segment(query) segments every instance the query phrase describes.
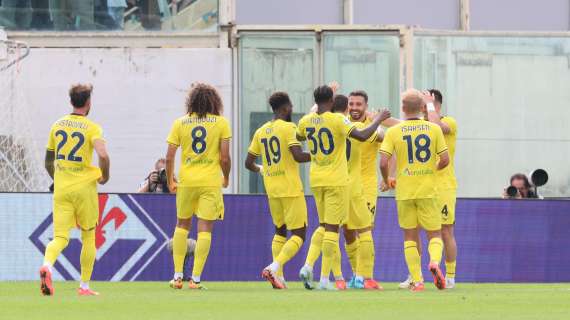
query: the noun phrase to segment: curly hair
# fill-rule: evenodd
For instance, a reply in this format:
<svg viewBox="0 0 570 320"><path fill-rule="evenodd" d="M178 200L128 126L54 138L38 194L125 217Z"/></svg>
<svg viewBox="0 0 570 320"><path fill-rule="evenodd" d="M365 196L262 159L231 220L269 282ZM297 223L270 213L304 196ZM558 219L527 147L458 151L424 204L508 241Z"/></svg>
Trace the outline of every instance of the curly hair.
<svg viewBox="0 0 570 320"><path fill-rule="evenodd" d="M188 114L196 113L199 118L205 118L208 113L220 116L223 111L223 105L222 100L217 90L213 86L203 83L196 83L191 86L190 91L186 100L186 106Z"/></svg>

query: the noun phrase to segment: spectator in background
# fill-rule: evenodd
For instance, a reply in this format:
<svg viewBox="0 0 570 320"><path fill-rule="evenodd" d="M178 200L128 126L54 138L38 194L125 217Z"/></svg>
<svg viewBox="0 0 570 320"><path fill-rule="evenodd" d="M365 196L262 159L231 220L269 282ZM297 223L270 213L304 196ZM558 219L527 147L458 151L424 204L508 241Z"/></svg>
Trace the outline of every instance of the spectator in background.
<svg viewBox="0 0 570 320"><path fill-rule="evenodd" d="M52 18L54 29L58 31L75 30L95 30L94 15L94 11L95 7L94 0L49 0L50 14Z"/></svg>
<svg viewBox="0 0 570 320"><path fill-rule="evenodd" d="M504 189L503 196L504 199L513 199L534 198L538 198L538 196L533 189L533 187L530 182L528 176L522 173L517 173L510 177L510 186ZM508 188L514 187L512 194L509 194ZM513 191L516 189L516 192Z"/></svg>
<svg viewBox="0 0 570 320"><path fill-rule="evenodd" d="M117 29L122 30L124 27L124 14L127 7L127 0L107 0L107 5L108 13L112 19L114 23L114 27L111 29Z"/></svg>
<svg viewBox="0 0 570 320"><path fill-rule="evenodd" d="M30 28L32 19L32 5L31 0L1 0L0 11L0 26L4 27L8 30L27 30Z"/></svg>
<svg viewBox="0 0 570 320"><path fill-rule="evenodd" d="M139 188L138 193L169 193L169 191L166 176L166 158L159 158L155 163L154 170L150 172L146 179L142 182Z"/></svg>

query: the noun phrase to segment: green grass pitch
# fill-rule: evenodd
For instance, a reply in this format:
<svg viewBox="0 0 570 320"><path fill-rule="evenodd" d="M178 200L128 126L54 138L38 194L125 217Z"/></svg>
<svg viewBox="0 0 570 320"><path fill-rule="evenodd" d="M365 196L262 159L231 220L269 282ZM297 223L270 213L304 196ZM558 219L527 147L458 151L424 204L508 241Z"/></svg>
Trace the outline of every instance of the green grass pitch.
<svg viewBox="0 0 570 320"><path fill-rule="evenodd" d="M100 291L101 295L96 297L78 297L75 290L77 282L55 282L56 295L52 297L41 297L38 282L0 282L0 319L6 320L59 319L101 319L108 320L131 319L262 319L266 320L291 319L331 320L336 319L417 319L421 320L438 319L497 319L501 320L542 319L570 319L570 284L469 284L459 283L456 289L441 292L436 290L432 284L426 284L426 291L422 293L412 293L397 289L396 283L384 283L384 292L374 292L355 290L336 292L307 291L298 283L289 283L290 290L272 290L266 282L209 282L207 291L171 290L166 283L148 282L121 283L99 282L92 283L93 289Z"/></svg>

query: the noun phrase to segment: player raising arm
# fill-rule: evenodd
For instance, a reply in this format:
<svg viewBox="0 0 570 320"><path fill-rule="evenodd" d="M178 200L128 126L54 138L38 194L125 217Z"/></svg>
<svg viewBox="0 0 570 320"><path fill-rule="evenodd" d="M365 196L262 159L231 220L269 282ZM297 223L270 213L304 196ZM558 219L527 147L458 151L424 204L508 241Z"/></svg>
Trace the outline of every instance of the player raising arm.
<svg viewBox="0 0 570 320"><path fill-rule="evenodd" d="M291 118L293 106L287 93L283 92L274 92L268 100L274 113L274 119L266 123L256 131L250 145L245 163L245 167L250 170L261 174L267 194L271 214L275 230L271 248L272 250L273 262L263 270L262 277L269 281L275 289L282 289L286 288L282 270L285 263L295 256L305 240L307 220L307 209L300 175L298 162L310 162L310 155L302 150L300 143L296 138L297 128ZM262 160L262 166L256 164L255 159L260 156ZM293 235L287 240L287 229Z"/></svg>
<svg viewBox="0 0 570 320"><path fill-rule="evenodd" d="M167 164L166 169L169 189L176 193L177 223L173 237L174 278L170 283L172 288L179 289L183 287L183 269L184 261L187 251L187 240L193 214L198 217L197 238L192 275L189 284L189 289L203 289L200 278L210 250L213 227L216 220L223 220L224 214L224 206L221 188L228 186L231 166L230 149L231 130L228 121L221 116L223 109L222 101L216 89L209 85L200 83L192 86L186 102L187 114L175 120L167 139L168 147L166 158ZM182 148L181 163L178 185L174 179L174 161L178 147Z"/></svg>
<svg viewBox="0 0 570 320"><path fill-rule="evenodd" d="M320 254L322 248L323 256L319 289L334 289L330 286L329 277L334 257L339 250L339 226L346 222L349 200L347 186L349 181L346 154L346 141L348 137L361 141L365 141L374 134L384 116L390 116L387 110L377 115L371 125L363 129L357 129L354 124L340 114L331 113L333 102L333 90L328 86L322 86L315 89L314 97L318 107L317 111L304 116L299 123L297 133L298 139L307 139L309 150L311 154L310 183L316 203L320 226L315 231L311 239L311 243L305 264L300 271L300 277L307 289L312 289L312 271L314 263Z"/></svg>
<svg viewBox="0 0 570 320"><path fill-rule="evenodd" d="M436 193L436 172L445 168L449 163L449 158L442 130L436 125L421 119L421 108L424 104L422 95L419 91L412 89L405 92L402 99L402 110L405 117L404 121L388 130L381 147L381 161L380 166L383 179L382 184L382 191L386 191L388 188L389 161L393 154L397 155L396 190L396 196L399 224L404 234L404 253L409 272L414 282L410 286L411 291L424 291L424 286L421 273L420 256L417 248L418 226L426 230L429 241L428 249L430 257L429 269L433 276L435 285L439 289L445 289L445 281L439 266L441 260L443 247L441 236L441 215L437 207Z"/></svg>
<svg viewBox="0 0 570 320"><path fill-rule="evenodd" d="M102 132L101 126L86 118L91 108L91 101L92 85L77 84L71 87L69 94L73 112L57 120L52 126L49 137L45 159L45 166L48 173L54 180L53 213L53 238L46 247L44 262L40 270L41 286L41 292L45 295L54 295L54 289L52 279L53 266L59 255L68 245L70 230L78 225L81 230L81 237L82 247L80 259L81 271L81 279L78 294L87 296L99 294L89 288L89 284L96 256L95 231L99 217L98 196L96 183L105 184L109 179L110 162ZM93 150L97 153L99 160L99 168L91 164Z"/></svg>

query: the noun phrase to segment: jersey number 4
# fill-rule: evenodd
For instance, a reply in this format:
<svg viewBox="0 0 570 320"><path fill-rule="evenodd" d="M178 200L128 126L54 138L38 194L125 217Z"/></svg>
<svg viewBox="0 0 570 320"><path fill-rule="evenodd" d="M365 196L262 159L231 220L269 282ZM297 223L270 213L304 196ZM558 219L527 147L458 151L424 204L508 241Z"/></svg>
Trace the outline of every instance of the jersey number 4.
<svg viewBox="0 0 570 320"><path fill-rule="evenodd" d="M75 155L83 145L85 141L84 135L80 132L73 132L70 137L77 140L75 145L67 156L68 161L78 162L82 162L82 157ZM68 137L67 131L59 130L55 134L55 136L61 136L62 138L58 144L56 150L56 160L65 160L66 156L60 153L62 147L67 143Z"/></svg>
<svg viewBox="0 0 570 320"><path fill-rule="evenodd" d="M422 163L428 162L431 157L431 153L430 148L431 141L429 136L424 134L420 134L412 142L412 135L407 135L403 136L403 140L407 142L408 160L409 164L414 164L414 157L418 161ZM415 146L415 152L413 151Z"/></svg>

